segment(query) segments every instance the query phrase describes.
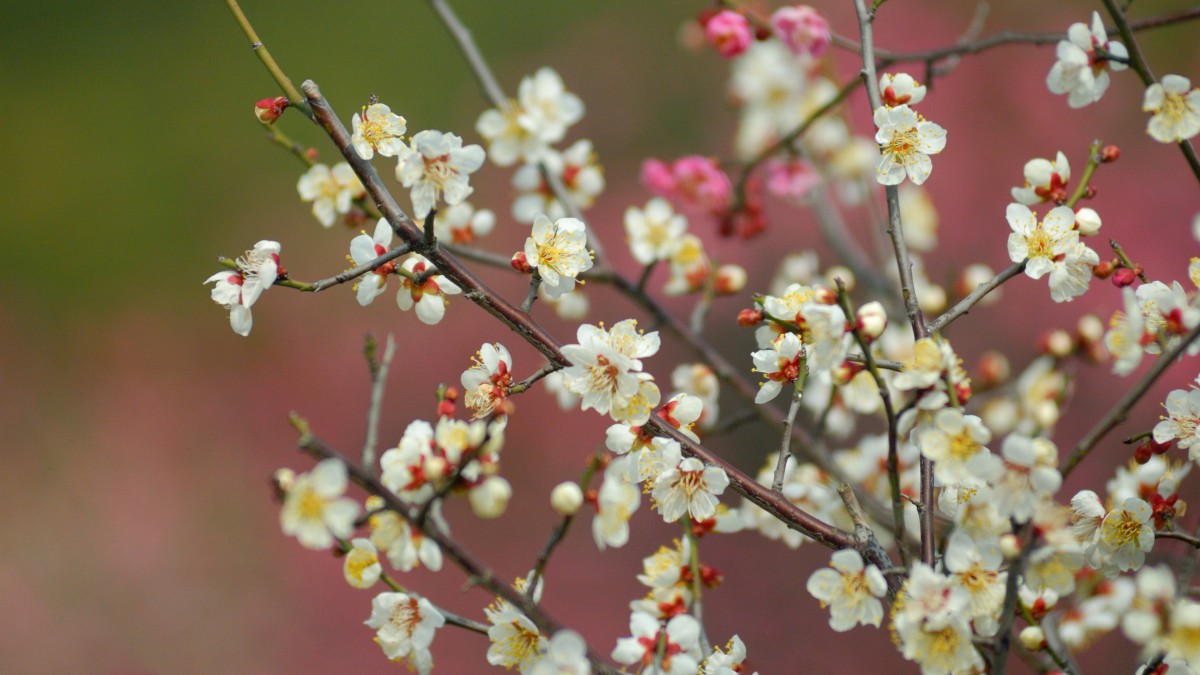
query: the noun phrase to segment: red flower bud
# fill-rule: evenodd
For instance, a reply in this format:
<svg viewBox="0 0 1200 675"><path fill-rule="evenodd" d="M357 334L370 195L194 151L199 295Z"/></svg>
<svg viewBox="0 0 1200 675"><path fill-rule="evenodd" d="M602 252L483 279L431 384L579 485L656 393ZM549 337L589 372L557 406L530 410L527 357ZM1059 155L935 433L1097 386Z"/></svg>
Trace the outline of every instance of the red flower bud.
<svg viewBox="0 0 1200 675"><path fill-rule="evenodd" d="M763 311L756 309L744 309L739 312L737 319L738 326L749 327L755 326L762 322L764 318Z"/></svg>
<svg viewBox="0 0 1200 675"><path fill-rule="evenodd" d="M530 265L524 252L519 252L514 254L511 261L512 268L519 273L526 274L532 273L533 269Z"/></svg>
<svg viewBox="0 0 1200 675"><path fill-rule="evenodd" d="M286 97L280 96L281 97L264 98L255 103L255 114L259 121L265 124L270 125L274 123L282 114L285 109L291 104Z"/></svg>
<svg viewBox="0 0 1200 675"><path fill-rule="evenodd" d="M1135 271L1126 267L1122 267L1114 271L1111 277L1112 283L1119 288L1130 286L1137 280L1137 275Z"/></svg>
<svg viewBox="0 0 1200 675"><path fill-rule="evenodd" d="M1106 279L1112 275L1116 268L1114 264L1110 261L1102 261L1094 266L1092 270L1094 277L1101 279Z"/></svg>
<svg viewBox="0 0 1200 675"><path fill-rule="evenodd" d="M1135 461L1139 464L1143 464L1147 463L1153 454L1148 444L1141 444L1136 449L1134 455Z"/></svg>
<svg viewBox="0 0 1200 675"><path fill-rule="evenodd" d="M1106 145L1101 151L1101 162L1108 163L1114 162L1118 160L1120 156L1120 150L1118 146L1114 145Z"/></svg>

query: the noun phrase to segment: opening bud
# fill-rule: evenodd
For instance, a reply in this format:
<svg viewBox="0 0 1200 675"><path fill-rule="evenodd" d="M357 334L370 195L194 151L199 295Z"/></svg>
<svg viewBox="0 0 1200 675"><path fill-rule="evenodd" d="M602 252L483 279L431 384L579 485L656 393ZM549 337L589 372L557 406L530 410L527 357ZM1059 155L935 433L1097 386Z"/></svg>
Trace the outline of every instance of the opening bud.
<svg viewBox="0 0 1200 675"><path fill-rule="evenodd" d="M290 104L289 100L283 96L278 97L268 98L262 99L255 103L254 112L259 121L267 125L271 125L281 116L284 111Z"/></svg>
<svg viewBox="0 0 1200 675"><path fill-rule="evenodd" d="M999 542L1001 554L1007 559L1011 560L1016 558L1021 554L1022 546L1020 539L1012 533L1008 533L1001 536Z"/></svg>
<svg viewBox="0 0 1200 675"><path fill-rule="evenodd" d="M1118 146L1114 145L1106 145L1101 151L1101 162L1106 163L1116 162L1120 156L1120 150Z"/></svg>
<svg viewBox="0 0 1200 675"><path fill-rule="evenodd" d="M551 506L558 515L565 517L574 515L582 505L584 500L584 494L576 482L566 481L559 484L551 491Z"/></svg>
<svg viewBox="0 0 1200 675"><path fill-rule="evenodd" d="M1070 355L1074 349L1074 341L1070 334L1061 329L1056 329L1044 335L1041 340L1040 348L1043 353L1059 358L1064 358Z"/></svg>
<svg viewBox="0 0 1200 675"><path fill-rule="evenodd" d="M1094 266L1092 270L1093 276L1099 279L1107 279L1112 275L1116 268L1116 267L1112 261L1102 261Z"/></svg>
<svg viewBox="0 0 1200 675"><path fill-rule="evenodd" d="M873 341L882 335L887 325L887 317L885 308L877 301L872 301L859 308L856 313L856 329L866 342Z"/></svg>
<svg viewBox="0 0 1200 675"><path fill-rule="evenodd" d="M752 327L757 325L763 321L764 317L763 312L758 309L741 309L738 314L737 321L738 325L745 327Z"/></svg>
<svg viewBox="0 0 1200 675"><path fill-rule="evenodd" d="M814 290L813 301L823 304L830 305L834 305L838 304L838 293L832 289L825 287L816 287Z"/></svg>
<svg viewBox="0 0 1200 675"><path fill-rule="evenodd" d="M852 292L856 286L856 278L853 272L845 266L838 265L829 268L825 274L825 278L831 287L836 287L836 280L840 279L847 293Z"/></svg>
<svg viewBox="0 0 1200 675"><path fill-rule="evenodd" d="M524 274L531 274L534 268L530 265L524 252L518 252L512 256L511 263L512 268L519 273Z"/></svg>
<svg viewBox="0 0 1200 675"><path fill-rule="evenodd" d="M1011 373L1009 361L1003 353L995 350L989 350L982 354L978 363L978 377L983 387L988 388L1000 385L1007 381Z"/></svg>
<svg viewBox="0 0 1200 675"><path fill-rule="evenodd" d="M511 485L503 477L493 476L488 478L471 490L468 495L472 509L476 516L486 519L494 519L503 514L512 495Z"/></svg>

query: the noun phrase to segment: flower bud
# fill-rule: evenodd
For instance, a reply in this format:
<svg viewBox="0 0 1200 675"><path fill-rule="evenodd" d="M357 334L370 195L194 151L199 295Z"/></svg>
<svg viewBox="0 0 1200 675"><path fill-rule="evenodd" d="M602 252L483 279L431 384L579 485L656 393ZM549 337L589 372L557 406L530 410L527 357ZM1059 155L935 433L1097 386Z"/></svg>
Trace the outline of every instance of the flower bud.
<svg viewBox="0 0 1200 675"><path fill-rule="evenodd" d="M715 290L718 295L729 295L737 293L744 289L747 279L747 274L744 268L739 265L733 264L726 264L721 266L717 269L715 281Z"/></svg>
<svg viewBox="0 0 1200 675"><path fill-rule="evenodd" d="M1001 553L1005 558L1011 560L1015 559L1021 554L1022 548L1022 544L1019 538L1015 535L1011 533L1006 533L1000 537L999 545Z"/></svg>
<svg viewBox="0 0 1200 675"><path fill-rule="evenodd" d="M1020 414L1016 403L1009 398L995 397L984 404L979 413L981 418L988 429L998 436L1008 433L1015 429L1020 418Z"/></svg>
<svg viewBox="0 0 1200 675"><path fill-rule="evenodd" d="M565 517L574 515L583 504L584 496L582 491L576 482L566 481L559 484L551 491L551 504L554 511L559 515Z"/></svg>
<svg viewBox="0 0 1200 675"><path fill-rule="evenodd" d="M738 325L745 327L752 327L757 325L763 321L764 317L763 312L758 309L741 309L738 314L737 321Z"/></svg>
<svg viewBox="0 0 1200 675"><path fill-rule="evenodd" d="M426 478L431 481L439 481L449 475L450 471L449 462L444 458L436 455L428 458L425 462L423 467Z"/></svg>
<svg viewBox="0 0 1200 675"><path fill-rule="evenodd" d="M1145 443L1137 445L1134 455L1134 460L1139 464L1146 464L1151 458L1153 453L1149 445Z"/></svg>
<svg viewBox="0 0 1200 675"><path fill-rule="evenodd" d="M1061 329L1056 329L1042 336L1040 348L1046 354L1059 358L1064 358L1070 355L1074 349L1074 341L1069 333Z"/></svg>
<svg viewBox="0 0 1200 675"><path fill-rule="evenodd" d="M1094 266L1092 270L1093 276L1099 279L1107 279L1112 275L1116 268L1112 261L1102 261Z"/></svg>
<svg viewBox="0 0 1200 675"><path fill-rule="evenodd" d="M707 20L704 25L706 40L715 47L720 55L726 58L737 56L746 51L754 37L749 22L745 16L737 12L729 10L721 10Z"/></svg>
<svg viewBox="0 0 1200 675"><path fill-rule="evenodd" d="M511 265L514 270L522 274L530 274L533 270L532 266L530 265L524 252L519 252L514 254L511 260Z"/></svg>
<svg viewBox="0 0 1200 675"><path fill-rule="evenodd" d="M1035 422L1043 429L1048 429L1056 425L1060 417L1061 412L1057 403L1051 400L1042 400L1034 406L1032 416Z"/></svg>
<svg viewBox="0 0 1200 675"><path fill-rule="evenodd" d="M982 386L988 388L1000 385L1007 381L1011 373L1009 361L1003 353L995 350L989 350L982 354L978 363L978 378Z"/></svg>
<svg viewBox="0 0 1200 675"><path fill-rule="evenodd" d="M860 336L869 343L882 335L887 325L887 316L884 307L877 301L872 301L859 308L856 313L856 328Z"/></svg>
<svg viewBox="0 0 1200 675"><path fill-rule="evenodd" d="M1041 626L1031 625L1024 628L1019 635L1019 639L1022 645L1027 649L1031 651L1039 651L1046 647L1046 641L1044 632Z"/></svg>
<svg viewBox="0 0 1200 675"><path fill-rule="evenodd" d="M1097 212L1093 209L1085 207L1077 210L1075 216L1075 224L1081 236L1092 236L1098 233L1101 227L1101 219Z"/></svg>
<svg viewBox="0 0 1200 675"><path fill-rule="evenodd" d="M918 298L920 309L927 314L936 314L941 312L946 308L947 300L947 295L945 290L941 286L934 284L929 284L924 288Z"/></svg>
<svg viewBox="0 0 1200 675"><path fill-rule="evenodd" d="M497 476L491 476L469 491L468 496L472 509L476 516L487 519L496 518L503 514L512 495L511 485L504 478Z"/></svg>
<svg viewBox="0 0 1200 675"><path fill-rule="evenodd" d="M823 304L830 305L834 305L838 304L838 293L830 288L817 286L819 287L814 288L813 301Z"/></svg>
<svg viewBox="0 0 1200 675"><path fill-rule="evenodd" d="M283 96L278 97L271 97L262 99L255 103L254 112L259 121L264 124L271 125L281 116L283 112L290 104L289 100Z"/></svg>
<svg viewBox="0 0 1200 675"><path fill-rule="evenodd" d="M1169 441L1162 443L1158 443L1152 436L1147 438L1147 442L1153 454L1163 454L1170 450L1172 443Z"/></svg>
<svg viewBox="0 0 1200 675"><path fill-rule="evenodd" d="M1111 279L1113 284L1119 288L1130 286L1138 279L1135 271L1127 267L1121 267L1113 272Z"/></svg>
<svg viewBox="0 0 1200 675"><path fill-rule="evenodd" d="M828 268L825 274L825 278L831 287L836 287L836 280L840 279L845 290L848 294L856 288L856 278L853 272L849 268L839 265Z"/></svg>
<svg viewBox="0 0 1200 675"><path fill-rule="evenodd" d="M1120 156L1120 150L1118 146L1114 145L1106 145L1101 151L1101 162L1108 163L1114 162L1118 160Z"/></svg>
<svg viewBox="0 0 1200 675"><path fill-rule="evenodd" d="M1105 329L1103 322L1094 313L1089 313L1081 316L1077 323L1077 332L1081 341L1095 342L1103 340Z"/></svg>
<svg viewBox="0 0 1200 675"><path fill-rule="evenodd" d="M273 480L278 490L285 494L290 491L295 479L295 473L292 469L286 468L281 468L274 472L273 476Z"/></svg>

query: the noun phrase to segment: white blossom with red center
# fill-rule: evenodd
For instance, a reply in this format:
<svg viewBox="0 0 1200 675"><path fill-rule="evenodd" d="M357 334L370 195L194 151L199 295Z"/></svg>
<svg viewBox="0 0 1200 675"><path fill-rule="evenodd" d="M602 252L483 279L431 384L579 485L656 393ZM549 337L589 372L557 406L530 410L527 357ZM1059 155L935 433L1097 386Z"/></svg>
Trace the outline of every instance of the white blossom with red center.
<svg viewBox="0 0 1200 675"><path fill-rule="evenodd" d="M804 357L804 348L799 338L794 333L786 333L771 343L771 348L757 351L752 353L755 371L762 374L766 379L760 386L754 402L761 404L773 400L780 392L785 384L795 383L800 374L802 366L800 362Z"/></svg>
<svg viewBox="0 0 1200 675"><path fill-rule="evenodd" d="M663 463L670 468L658 475L653 488L652 495L665 522L674 522L687 513L694 520L702 521L715 516L718 497L729 484L729 478L721 467L704 464L701 460L692 457L682 458L680 446L676 443L668 446L664 451Z"/></svg>
<svg viewBox="0 0 1200 675"><path fill-rule="evenodd" d="M1191 138L1200 133L1200 89L1192 88L1190 80L1182 76L1170 74L1163 77L1160 83L1151 84L1144 94L1143 111L1155 113L1148 122L1147 133L1156 140L1165 143L1177 143Z"/></svg>
<svg viewBox="0 0 1200 675"><path fill-rule="evenodd" d="M929 155L941 153L946 143L946 129L925 119L906 105L900 105L893 108L881 106L874 111L874 121L878 131L874 137L880 148L881 155L876 168L876 180L882 185L898 185L907 177L913 184L922 185L931 173L932 165Z"/></svg>
<svg viewBox="0 0 1200 675"><path fill-rule="evenodd" d="M1153 439L1159 443L1176 443L1180 448L1189 450L1189 458L1193 460L1200 459L1200 405L1200 389L1193 388L1189 390L1175 390L1169 393L1164 405L1167 415L1153 428Z"/></svg>
<svg viewBox="0 0 1200 675"><path fill-rule="evenodd" d="M433 661L429 649L436 630L445 624L445 618L427 599L404 593L385 592L378 595L373 599L371 616L364 624L376 630L376 640L388 658L394 661L404 661L421 675L427 675L432 671Z"/></svg>
<svg viewBox="0 0 1200 675"><path fill-rule="evenodd" d="M230 311L230 324L235 333L244 336L248 335L252 327L251 307L262 293L271 287L279 277L287 274L279 261L281 246L277 241L263 240L256 243L253 249L245 252L236 262L237 270L219 272L206 279L205 284L214 283L210 299Z"/></svg>
<svg viewBox="0 0 1200 675"><path fill-rule="evenodd" d="M693 675L697 674L702 655L699 644L700 627L695 618L686 614L677 615L668 621L664 629L659 620L650 614L635 611L630 618L631 637L618 639L617 644L612 653L613 660L625 665L648 667L657 664L661 667L657 670L664 675ZM662 657L661 662L657 661L659 653Z"/></svg>
<svg viewBox="0 0 1200 675"><path fill-rule="evenodd" d="M927 90L925 86L921 85L910 75L906 73L899 73L895 74L885 73L880 77L880 92L883 105L890 108L902 105L915 105L921 102L925 97Z"/></svg>
<svg viewBox="0 0 1200 675"><path fill-rule="evenodd" d="M324 227L329 228L334 224L338 216L349 212L354 200L365 195L365 189L347 162L340 162L331 169L323 164L313 165L297 182L297 191L303 201L312 202L312 213Z"/></svg>
<svg viewBox="0 0 1200 675"><path fill-rule="evenodd" d="M1028 206L1046 202L1061 204L1067 200L1068 194L1066 187L1070 177L1070 167L1067 157L1060 151L1053 162L1043 158L1036 158L1026 163L1024 167L1025 183L1023 187L1015 187L1010 191L1014 200Z"/></svg>
<svg viewBox="0 0 1200 675"><path fill-rule="evenodd" d="M461 289L450 280L439 274L432 275L422 281L418 280L431 268L431 263L420 254L413 254L404 261L402 268L407 274L402 275L401 287L397 295L397 305L404 311L414 308L418 317L423 323L430 325L437 324L443 318L448 300L444 297L461 293Z"/></svg>
<svg viewBox="0 0 1200 675"><path fill-rule="evenodd" d="M356 113L352 119L353 136L351 142L358 155L365 160L371 160L376 152L385 157L396 156L404 146L402 138L407 129L405 118L391 112L390 107L380 102L363 108L361 114Z"/></svg>
<svg viewBox="0 0 1200 675"><path fill-rule="evenodd" d="M391 226L385 218L380 218L373 235L368 236L365 232L353 238L350 245L350 257L357 267L365 265L385 254L390 250L393 233ZM394 274L398 263L392 259L359 278L354 288L360 305L366 306L385 290L388 276Z"/></svg>
<svg viewBox="0 0 1200 675"><path fill-rule="evenodd" d="M465 404L473 413L473 420L493 414L504 402L513 383L511 371L512 363L510 352L499 343L484 343L472 360L474 365L461 375L461 383L465 391Z"/></svg>

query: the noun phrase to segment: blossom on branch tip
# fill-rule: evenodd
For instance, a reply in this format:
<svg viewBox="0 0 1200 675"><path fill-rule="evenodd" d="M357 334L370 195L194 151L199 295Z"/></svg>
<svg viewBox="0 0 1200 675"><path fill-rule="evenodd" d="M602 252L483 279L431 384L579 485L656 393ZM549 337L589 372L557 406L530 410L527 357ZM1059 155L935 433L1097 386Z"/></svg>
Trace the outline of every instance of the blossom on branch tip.
<svg viewBox="0 0 1200 675"><path fill-rule="evenodd" d="M924 100L926 93L926 87L918 83L912 76L905 73L884 73L880 79L880 92L883 105L889 108L893 108L902 105L915 105Z"/></svg>
<svg viewBox="0 0 1200 675"><path fill-rule="evenodd" d="M381 156L390 157L398 155L404 144L402 138L407 129L405 118L393 113L387 105L378 102L364 107L361 113L354 114L352 121L353 133L351 143L358 155L365 160L371 160L377 151Z"/></svg>
<svg viewBox="0 0 1200 675"><path fill-rule="evenodd" d="M1118 71L1128 67L1123 61L1129 56L1125 46L1118 42L1108 40L1106 30L1098 12L1093 12L1091 30L1083 22L1072 24L1067 30L1068 39L1058 42L1056 49L1056 60L1047 77L1047 86L1053 94L1069 94L1068 103L1071 108L1080 108L1098 101L1106 91L1110 83L1109 70ZM1109 60L1109 55L1120 60Z"/></svg>
<svg viewBox="0 0 1200 675"><path fill-rule="evenodd" d="M469 184L469 174L477 170L482 166L485 156L483 149L477 145L463 146L461 138L455 134L425 129L412 137L410 146L399 146L396 177L404 187L410 188L415 219L424 219L434 207L439 197L443 196L447 204L453 205L460 203L474 191Z"/></svg>
<svg viewBox="0 0 1200 675"><path fill-rule="evenodd" d="M512 359L509 350L499 343L484 343L472 359L473 363L472 367L462 373L460 380L465 392L465 406L473 412L472 419L490 416L503 405L512 384Z"/></svg>
<svg viewBox="0 0 1200 675"><path fill-rule="evenodd" d="M312 472L297 475L286 494L280 516L281 524L284 534L297 537L301 545L307 548L318 550L328 549L335 543L335 537L345 539L353 533L355 519L359 511L359 505L351 499L342 497L347 486L347 470L343 463L334 459L326 459L317 464Z"/></svg>
<svg viewBox="0 0 1200 675"><path fill-rule="evenodd" d="M770 348L757 351L751 354L755 367L755 371L761 373L767 380L761 384L754 403L762 404L773 400L782 390L784 384L794 383L799 378L801 366L800 362L805 356L804 348L799 338L793 333L785 333L770 344Z"/></svg>
<svg viewBox="0 0 1200 675"><path fill-rule="evenodd" d="M230 310L230 324L235 333L244 336L248 335L252 327L251 307L262 293L269 289L284 272L279 260L281 245L276 241L262 240L236 260L237 271L221 271L206 279L205 284L214 283L210 298L218 304Z"/></svg>
<svg viewBox="0 0 1200 675"><path fill-rule="evenodd" d="M932 165L929 155L940 153L946 145L946 130L934 123L927 121L906 105L901 105L894 108L880 107L875 110L874 121L878 130L875 139L880 148L881 155L876 168L876 179L882 185L899 185L906 175L913 184L922 185L931 173Z"/></svg>
<svg viewBox="0 0 1200 675"><path fill-rule="evenodd" d="M737 675L745 672L745 661L747 657L747 651L744 643L738 635L734 635L723 649L719 646L714 646L712 652L701 665L700 674L705 675Z"/></svg>
<svg viewBox="0 0 1200 675"><path fill-rule="evenodd" d="M376 640L388 658L394 661L407 660L408 665L422 675L428 675L433 669L433 660L429 649L437 629L445 625L445 618L427 599L404 593L384 592L373 598L371 616L364 624L376 630Z"/></svg>
<svg viewBox="0 0 1200 675"><path fill-rule="evenodd" d="M297 190L301 199L312 203L312 213L324 227L329 228L334 224L338 215L343 215L349 212L354 200L365 196L365 189L347 162L340 162L331 169L323 164L313 165L297 182Z"/></svg>
<svg viewBox="0 0 1200 675"><path fill-rule="evenodd" d="M1170 74L1163 77L1161 82L1150 85L1145 92L1142 110L1154 113L1147 125L1147 133L1156 140L1163 143L1177 143L1191 138L1200 133L1200 89L1192 88L1190 79L1178 75Z"/></svg>
<svg viewBox="0 0 1200 675"><path fill-rule="evenodd" d="M560 218L553 223L545 214L539 214L535 217L531 235L525 240L524 251L528 264L538 272L547 295L556 299L571 291L576 284L578 275L592 267L592 254L587 249L586 225L576 218Z"/></svg>

